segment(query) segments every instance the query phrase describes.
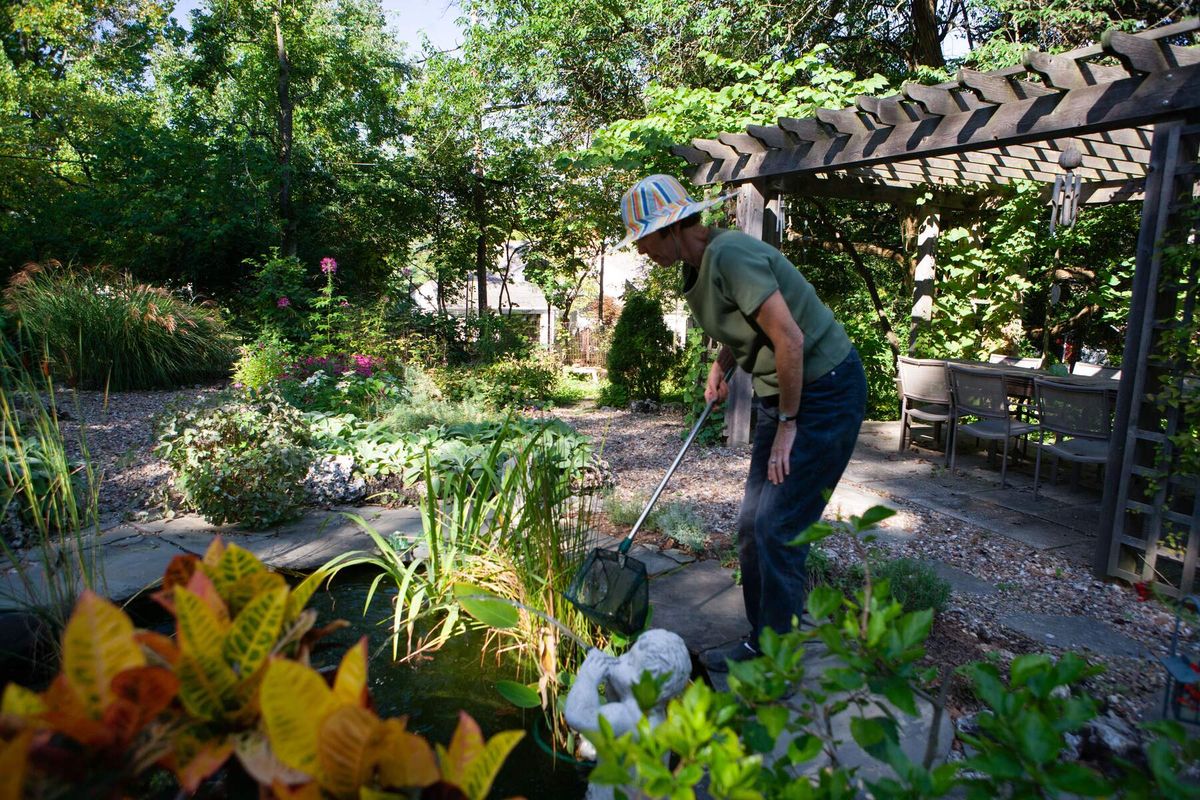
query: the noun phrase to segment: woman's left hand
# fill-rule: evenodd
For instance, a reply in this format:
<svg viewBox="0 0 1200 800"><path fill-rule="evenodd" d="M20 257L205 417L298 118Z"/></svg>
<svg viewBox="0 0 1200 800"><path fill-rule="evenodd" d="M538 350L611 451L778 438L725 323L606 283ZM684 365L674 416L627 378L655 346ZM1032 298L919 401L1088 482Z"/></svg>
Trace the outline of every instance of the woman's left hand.
<svg viewBox="0 0 1200 800"><path fill-rule="evenodd" d="M774 484L781 484L790 472L790 454L796 435L796 426L795 421L777 424L776 432L769 458L767 478Z"/></svg>

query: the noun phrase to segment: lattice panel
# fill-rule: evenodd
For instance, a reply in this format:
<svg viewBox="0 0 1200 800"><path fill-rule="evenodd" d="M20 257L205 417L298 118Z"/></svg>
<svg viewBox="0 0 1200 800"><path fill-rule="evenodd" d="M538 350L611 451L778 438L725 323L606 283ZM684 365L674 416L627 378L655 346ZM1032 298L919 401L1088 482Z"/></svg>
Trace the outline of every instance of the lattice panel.
<svg viewBox="0 0 1200 800"><path fill-rule="evenodd" d="M1153 582L1167 595L1177 596L1197 591L1197 563L1200 558L1200 332L1197 328L1197 304L1200 293L1200 245L1197 241L1197 224L1200 220L1200 126L1168 122L1157 130L1151 159L1160 178L1147 188L1124 373L1129 384L1121 389L1118 435L1124 430L1124 445L1117 450L1122 468L1109 478L1117 487L1113 510L1109 573L1132 580Z"/></svg>

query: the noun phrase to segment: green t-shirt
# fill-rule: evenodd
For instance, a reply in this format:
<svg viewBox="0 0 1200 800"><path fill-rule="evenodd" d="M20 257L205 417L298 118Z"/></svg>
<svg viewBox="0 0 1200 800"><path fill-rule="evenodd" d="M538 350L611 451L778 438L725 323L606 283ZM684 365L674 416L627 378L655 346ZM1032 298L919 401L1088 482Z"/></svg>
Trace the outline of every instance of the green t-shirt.
<svg viewBox="0 0 1200 800"><path fill-rule="evenodd" d="M713 228L699 270L684 266L684 296L695 319L706 333L731 349L739 365L753 376L755 392L760 398L779 394L774 351L769 339L754 320L754 315L765 300L776 291L780 292L804 336L804 382L808 383L826 374L849 355L852 345L844 329L797 268L775 248L740 231Z"/></svg>

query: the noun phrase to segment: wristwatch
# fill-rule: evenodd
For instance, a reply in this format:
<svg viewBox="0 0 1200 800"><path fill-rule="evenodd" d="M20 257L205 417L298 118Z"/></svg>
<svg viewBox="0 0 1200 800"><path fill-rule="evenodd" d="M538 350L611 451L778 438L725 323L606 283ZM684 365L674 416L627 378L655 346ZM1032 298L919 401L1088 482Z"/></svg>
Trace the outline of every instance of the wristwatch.
<svg viewBox="0 0 1200 800"><path fill-rule="evenodd" d="M779 413L777 418L779 423L794 422L798 416L798 412L793 414L787 414L781 411Z"/></svg>

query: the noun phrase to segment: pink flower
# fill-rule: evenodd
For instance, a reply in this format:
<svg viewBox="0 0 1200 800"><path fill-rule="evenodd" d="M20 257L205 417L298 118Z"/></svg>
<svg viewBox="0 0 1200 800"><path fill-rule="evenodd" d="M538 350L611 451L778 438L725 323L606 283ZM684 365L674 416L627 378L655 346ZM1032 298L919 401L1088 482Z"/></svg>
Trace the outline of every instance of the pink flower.
<svg viewBox="0 0 1200 800"><path fill-rule="evenodd" d="M286 296L281 296L277 301L277 307L281 308L285 308L290 306L290 299Z"/></svg>
<svg viewBox="0 0 1200 800"><path fill-rule="evenodd" d="M320 263L320 268L323 273L330 274L336 273L337 269L337 262L331 257L324 257Z"/></svg>
<svg viewBox="0 0 1200 800"><path fill-rule="evenodd" d="M340 307L347 308L351 305L348 300L343 300L339 303Z"/></svg>

